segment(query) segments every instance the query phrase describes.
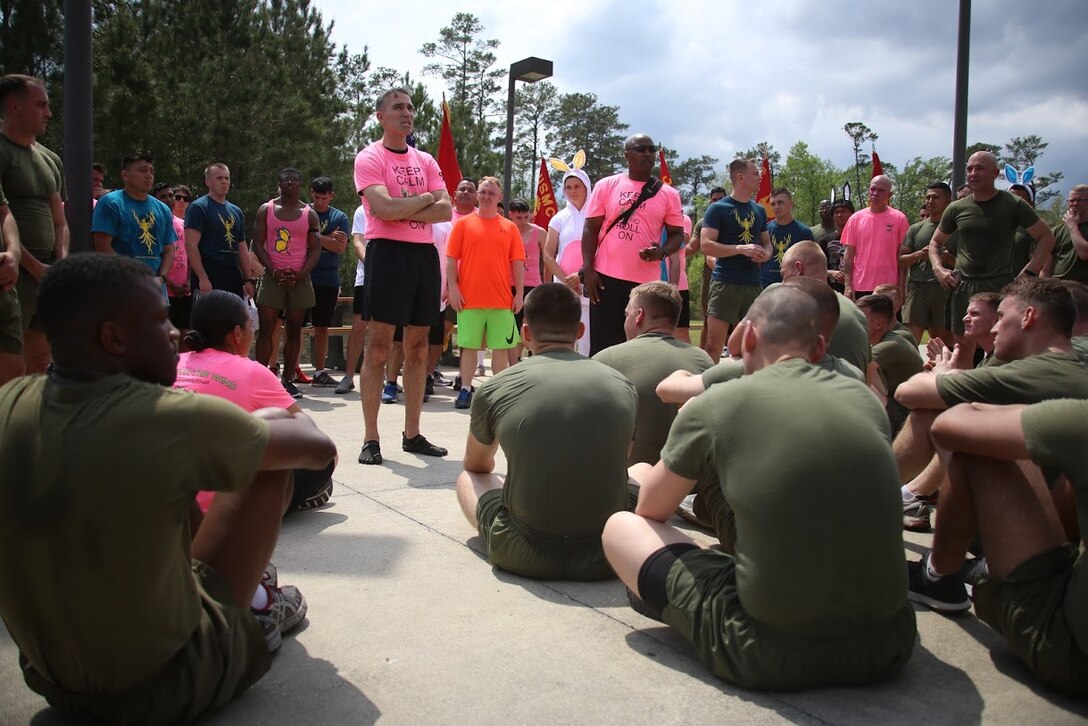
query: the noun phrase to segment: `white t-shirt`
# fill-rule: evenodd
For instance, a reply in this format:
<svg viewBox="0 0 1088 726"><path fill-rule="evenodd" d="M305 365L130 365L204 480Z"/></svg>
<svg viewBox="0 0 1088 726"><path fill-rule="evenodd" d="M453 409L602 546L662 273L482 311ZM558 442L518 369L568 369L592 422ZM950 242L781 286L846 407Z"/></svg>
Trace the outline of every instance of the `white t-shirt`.
<svg viewBox="0 0 1088 726"><path fill-rule="evenodd" d="M581 211L568 203L565 207L553 216L549 223L549 229L557 230L558 238L556 260L559 265L568 275L578 271L582 267L581 240L585 217L585 204Z"/></svg>
<svg viewBox="0 0 1088 726"><path fill-rule="evenodd" d="M365 210L363 206L359 206L354 214L352 229L352 235L360 234L365 236L367 226ZM356 275L354 284L356 287L363 286L365 277L363 260L359 259L357 263Z"/></svg>
<svg viewBox="0 0 1088 726"><path fill-rule="evenodd" d="M446 261L446 251L449 238L453 226L453 222L438 222L431 225L434 238L434 242L439 256L440 263L441 287L441 309L444 310L447 304Z"/></svg>

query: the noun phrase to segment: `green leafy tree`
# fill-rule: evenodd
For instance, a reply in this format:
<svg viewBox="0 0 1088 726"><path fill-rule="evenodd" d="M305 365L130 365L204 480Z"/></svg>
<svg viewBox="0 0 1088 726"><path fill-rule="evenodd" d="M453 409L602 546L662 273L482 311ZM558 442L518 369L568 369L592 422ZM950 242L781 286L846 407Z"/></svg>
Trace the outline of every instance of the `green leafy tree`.
<svg viewBox="0 0 1088 726"><path fill-rule="evenodd" d="M887 174L892 178L894 185L893 206L903 212L912 223L918 221L920 207L924 200L926 185L936 182L946 182L951 178L952 164L949 158L941 156L925 159L915 157L908 161L901 171Z"/></svg>
<svg viewBox="0 0 1088 726"><path fill-rule="evenodd" d="M521 84L515 91L514 161L512 197L526 197L531 203L535 193L541 155L544 154L549 115L553 113L558 104L559 93L556 87L547 80L531 84Z"/></svg>
<svg viewBox="0 0 1088 726"><path fill-rule="evenodd" d="M498 108L497 95L501 88L500 80L504 74L503 68L494 68L497 59L494 52L501 43L496 39L484 39L480 37L485 28L477 17L469 13L455 13L449 25L440 29L438 41L424 43L420 50L422 56L434 60L423 69L425 73L437 76L447 82L450 93L451 127L458 149L458 161L463 173L475 177L487 174L496 174L502 163L502 154L496 151L492 133L499 127L493 117Z"/></svg>
<svg viewBox="0 0 1088 726"><path fill-rule="evenodd" d="M855 160L854 169L854 179L855 183L854 194L860 199L862 195L862 169L869 166L870 157L861 150L866 142L871 143L878 139L878 135L862 122L853 121L845 124L843 130L851 140Z"/></svg>
<svg viewBox="0 0 1088 726"><path fill-rule="evenodd" d="M684 159L670 168L674 184L681 194L684 201L692 205L700 194L707 193L712 185L717 174L715 167L718 163L717 159L708 155Z"/></svg>
<svg viewBox="0 0 1088 726"><path fill-rule="evenodd" d="M794 216L805 223L811 225L819 222L818 207L821 200L829 197L830 189L841 185L842 173L830 160L821 158L812 153L805 141L798 141L790 148L785 162L775 178L775 186L784 186L790 189L794 199Z"/></svg>
<svg viewBox="0 0 1088 726"><path fill-rule="evenodd" d="M62 113L63 93L63 34L56 30L63 27L63 0L1 0L0 5L0 67L3 73L19 73L42 78L49 94L54 117L47 132L41 141L51 149L59 150L63 134Z"/></svg>
<svg viewBox="0 0 1088 726"><path fill-rule="evenodd" d="M1035 134L1024 137L1013 137L1004 147L1004 161L1011 164L1017 169L1022 171L1031 166L1035 166L1050 144ZM1048 175L1035 174L1034 183L1036 194L1036 206L1042 206L1050 199L1058 195L1058 191L1047 189L1064 179L1064 172L1056 171Z"/></svg>
<svg viewBox="0 0 1088 726"><path fill-rule="evenodd" d="M761 141L755 146L749 149L739 152L736 157L742 159L756 159L757 163L761 163L762 159L767 158L772 175L776 177L781 163L781 154L769 142Z"/></svg>
<svg viewBox="0 0 1088 726"><path fill-rule="evenodd" d="M617 169L623 167L623 143L628 125L619 121L619 107L600 104L596 95L592 93L572 93L561 95L555 108L546 118L551 129L546 135L546 143L554 156L569 161L580 148L587 152L587 161L584 169L593 182L615 173Z"/></svg>

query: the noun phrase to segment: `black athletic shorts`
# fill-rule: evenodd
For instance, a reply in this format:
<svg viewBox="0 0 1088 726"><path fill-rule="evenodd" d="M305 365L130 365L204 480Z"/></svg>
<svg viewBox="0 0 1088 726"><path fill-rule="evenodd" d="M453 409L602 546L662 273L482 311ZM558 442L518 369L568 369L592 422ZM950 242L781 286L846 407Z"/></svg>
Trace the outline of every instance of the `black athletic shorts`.
<svg viewBox="0 0 1088 726"><path fill-rule="evenodd" d="M604 288L599 292L600 299L598 303L590 305L590 356L609 347L625 342L624 321L626 317L626 307L632 290L640 283L614 278L598 273Z"/></svg>
<svg viewBox="0 0 1088 726"><path fill-rule="evenodd" d="M193 295L189 295L169 298L169 318L172 324L180 330L186 330L190 328L190 320L193 303Z"/></svg>
<svg viewBox="0 0 1088 726"><path fill-rule="evenodd" d="M524 314L524 305L521 310L515 313L516 328L519 335L521 330ZM529 293L533 290L535 286L525 286L523 290L523 301L528 297ZM512 287L512 292L516 293L516 289Z"/></svg>
<svg viewBox="0 0 1088 726"><path fill-rule="evenodd" d="M314 286L315 300L314 306L311 310L311 321L314 327L325 328L331 327L333 315L337 305L339 294L339 287L327 286Z"/></svg>
<svg viewBox="0 0 1088 726"><path fill-rule="evenodd" d="M205 272L213 289L231 292L244 298L244 282L241 271L237 266L206 265ZM191 277L191 290L199 290L199 283L194 273Z"/></svg>
<svg viewBox="0 0 1088 726"><path fill-rule="evenodd" d="M352 308L353 314L359 315L362 320L368 320L365 291L365 288L362 284L354 287L353 307Z"/></svg>
<svg viewBox="0 0 1088 726"><path fill-rule="evenodd" d="M444 338L444 323L441 319L439 322L429 328L428 333L428 345L442 345ZM399 326L395 329L393 342L403 343L403 327Z"/></svg>
<svg viewBox="0 0 1088 726"><path fill-rule="evenodd" d="M440 320L440 290L441 280L438 254L434 244L404 242L379 238L369 240L364 265L366 283L365 288L368 319L392 325L432 326Z"/></svg>
<svg viewBox="0 0 1088 726"><path fill-rule="evenodd" d="M681 328L690 328L691 313L690 290L679 290L682 300L682 307L678 322L676 327Z"/></svg>

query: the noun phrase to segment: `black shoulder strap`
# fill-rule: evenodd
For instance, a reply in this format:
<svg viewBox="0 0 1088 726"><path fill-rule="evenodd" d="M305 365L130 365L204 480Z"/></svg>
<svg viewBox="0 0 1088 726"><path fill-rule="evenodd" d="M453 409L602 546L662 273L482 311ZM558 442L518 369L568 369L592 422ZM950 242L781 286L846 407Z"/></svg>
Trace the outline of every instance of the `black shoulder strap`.
<svg viewBox="0 0 1088 726"><path fill-rule="evenodd" d="M612 221L604 232L602 237L608 234L612 228L621 223L625 223L644 202L650 199L658 193L662 186L662 182L657 176L652 176L644 185L639 195L629 207Z"/></svg>

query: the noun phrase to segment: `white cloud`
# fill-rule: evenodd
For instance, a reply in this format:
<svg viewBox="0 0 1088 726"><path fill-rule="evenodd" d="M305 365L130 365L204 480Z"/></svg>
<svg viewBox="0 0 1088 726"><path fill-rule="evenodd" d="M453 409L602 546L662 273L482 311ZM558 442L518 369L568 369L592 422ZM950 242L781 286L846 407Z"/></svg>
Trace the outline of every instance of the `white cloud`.
<svg viewBox="0 0 1088 726"><path fill-rule="evenodd" d="M367 44L372 63L410 71L438 97L442 82L422 75L426 60L417 51L460 11L475 13L486 28L482 37L499 39L499 67L533 54L555 61L554 82L562 92L594 92L603 103L620 106L622 120L679 150L681 157L711 154L724 165L736 152L766 139L784 154L798 139L808 142L811 151L844 166L852 159L851 145L841 128L846 121L862 120L880 135L875 145L882 158L901 166L912 157L951 156L955 72L957 5L949 0L921 0L898 4L779 0L774 3L686 0L621 3L614 0L559 0L531 7L518 3L479 9L421 0L408 7L404 22L393 26L386 13L356 0L316 0L319 11L336 22L333 38L358 53ZM1038 134L1051 143L1039 166L1043 173L1059 169L1067 173L1063 188L1088 180L1088 137L1082 129L1088 104L1083 69L1083 48L1088 46L1088 6L1076 0L1023 3L1018 0L991 0L973 5L968 140L1001 143L1014 136Z"/></svg>

